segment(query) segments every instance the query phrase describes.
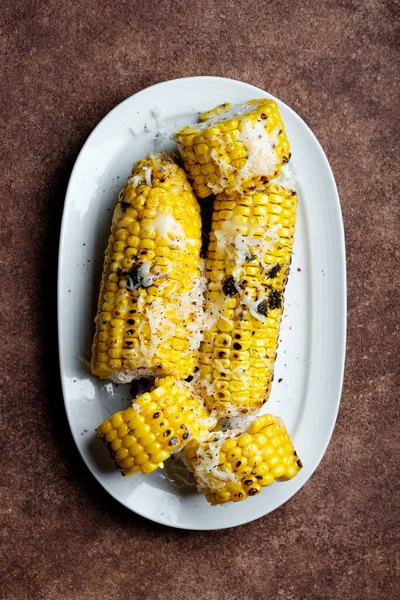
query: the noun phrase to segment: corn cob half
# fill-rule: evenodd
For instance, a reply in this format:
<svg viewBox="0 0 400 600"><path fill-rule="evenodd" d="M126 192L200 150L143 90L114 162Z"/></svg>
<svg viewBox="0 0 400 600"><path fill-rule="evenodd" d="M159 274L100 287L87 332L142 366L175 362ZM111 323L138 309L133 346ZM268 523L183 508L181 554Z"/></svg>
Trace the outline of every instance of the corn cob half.
<svg viewBox="0 0 400 600"><path fill-rule="evenodd" d="M237 502L258 494L264 486L268 486L276 480L284 481L294 478L302 467L283 422L278 417L268 414L258 417L248 428L239 428L223 432L212 432L202 441L193 440L184 450L184 459L197 481L199 490L204 492L207 499L213 506L231 501Z"/></svg>
<svg viewBox="0 0 400 600"><path fill-rule="evenodd" d="M290 155L290 147L276 102L265 98L260 98L226 110L227 105L221 105L201 116L201 122L192 126L188 126L178 132L175 137L184 162L185 169L193 183L197 196L201 198L224 191L228 193L245 191L258 183L267 181L278 176L281 166L288 162Z"/></svg>
<svg viewBox="0 0 400 600"><path fill-rule="evenodd" d="M167 460L171 454L181 450L192 439L196 438L201 439L216 425L216 419L212 417L202 403L192 395L188 387L183 382L177 382L171 377L155 380L155 387L150 393L146 393L140 396L131 407L123 411L118 412L100 424L97 430L100 437L106 444L123 475L130 475L140 471L146 475L163 466L163 461Z"/></svg>
<svg viewBox="0 0 400 600"><path fill-rule="evenodd" d="M208 408L215 411L220 418L249 414L256 412L268 398L273 375L274 363L277 352L279 329L283 311L283 294L290 266L294 238L297 204L296 193L277 184L259 185L254 192L242 194L219 194L214 203L210 241L206 263L206 274L209 282L206 309L216 316L216 322L205 332L200 354L200 371L198 379Z"/></svg>
<svg viewBox="0 0 400 600"><path fill-rule="evenodd" d="M137 163L120 195L113 217L111 234L105 258L96 322L96 330L92 350L92 372L100 377L122 382L128 382L141 377L172 375L178 378L185 378L193 372L200 342L199 331L199 319L202 315L202 307L204 283L201 273L200 249L201 245L201 221L198 203L185 174L168 153L151 154Z"/></svg>

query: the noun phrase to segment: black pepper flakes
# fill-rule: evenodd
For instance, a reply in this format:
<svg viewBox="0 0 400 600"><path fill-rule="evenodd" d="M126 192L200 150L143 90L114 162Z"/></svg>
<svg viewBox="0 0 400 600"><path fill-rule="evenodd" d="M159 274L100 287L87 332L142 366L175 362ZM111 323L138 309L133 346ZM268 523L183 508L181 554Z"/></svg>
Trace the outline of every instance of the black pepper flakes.
<svg viewBox="0 0 400 600"><path fill-rule="evenodd" d="M171 430L167 429L167 430L163 432L163 437L167 437L172 433Z"/></svg>
<svg viewBox="0 0 400 600"><path fill-rule="evenodd" d="M169 442L169 446L174 446L178 444L179 442L178 438L176 437L172 437Z"/></svg>
<svg viewBox="0 0 400 600"><path fill-rule="evenodd" d="M121 201L121 208L124 212L130 205L130 204L124 201Z"/></svg>
<svg viewBox="0 0 400 600"><path fill-rule="evenodd" d="M190 436L190 432L185 432L182 437L183 437L184 440L187 440Z"/></svg>
<svg viewBox="0 0 400 600"><path fill-rule="evenodd" d="M240 344L237 342L236 342L233 344L233 348L236 350L241 350L242 348L241 344Z"/></svg>
<svg viewBox="0 0 400 600"><path fill-rule="evenodd" d="M153 418L157 419L158 418L159 418L161 414L160 412L156 412L153 414Z"/></svg>

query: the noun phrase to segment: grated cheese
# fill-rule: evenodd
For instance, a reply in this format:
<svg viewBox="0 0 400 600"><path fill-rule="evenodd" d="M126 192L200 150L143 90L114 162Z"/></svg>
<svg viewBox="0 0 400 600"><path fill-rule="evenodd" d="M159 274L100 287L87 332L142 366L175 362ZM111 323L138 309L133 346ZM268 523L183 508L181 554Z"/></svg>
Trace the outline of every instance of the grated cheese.
<svg viewBox="0 0 400 600"><path fill-rule="evenodd" d="M266 299L261 289L257 290L258 294L257 300L252 298L252 290L247 287L242 287L238 284L245 279L245 273L244 266L246 262L254 256L258 259L261 269L261 275L265 276L274 265L270 265L265 262L264 258L270 249L280 238L276 232L280 225L276 225L264 232L261 236L256 234L260 228L258 222L251 225L248 235L239 234L235 234L238 226L233 221L225 221L221 229L214 231L217 242L217 249L226 254L226 259L233 267L234 284L240 298L240 303L248 308L252 316L265 324L266 318L257 311L257 307L262 301ZM229 321L230 320L219 313L219 318ZM215 309L219 309L218 304Z"/></svg>
<svg viewBox="0 0 400 600"><path fill-rule="evenodd" d="M275 151L275 147L277 143L278 139L279 128L276 128L274 132L270 135L265 128L263 121L257 120L255 123L248 119L243 120L238 139L242 142L246 149L247 153L247 158L246 163L239 173L237 184L240 190L240 183L253 176L269 176L274 175L279 159Z"/></svg>
<svg viewBox="0 0 400 600"><path fill-rule="evenodd" d="M143 169L145 173L145 178L146 184L150 187L152 187L152 168L150 167L143 167Z"/></svg>

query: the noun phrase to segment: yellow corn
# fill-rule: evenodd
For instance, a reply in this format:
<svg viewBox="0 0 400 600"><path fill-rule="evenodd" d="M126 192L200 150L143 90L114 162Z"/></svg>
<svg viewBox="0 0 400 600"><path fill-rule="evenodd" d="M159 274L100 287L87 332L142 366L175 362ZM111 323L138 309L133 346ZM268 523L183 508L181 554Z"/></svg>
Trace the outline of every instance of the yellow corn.
<svg viewBox="0 0 400 600"><path fill-rule="evenodd" d="M153 154L134 165L131 175L121 193L113 217L111 234L105 258L96 322L96 330L92 350L92 372L100 377L125 382L144 376L172 375L178 378L185 378L193 372L197 355L198 341L197 320L202 300L200 272L201 222L199 206L185 174L168 153Z"/></svg>
<svg viewBox="0 0 400 600"><path fill-rule="evenodd" d="M123 411L118 412L100 424L97 430L100 437L106 444L123 475L130 475L140 471L146 475L162 466L164 461L168 459L170 455L182 449L191 439L204 437L210 429L216 425L216 419L210 417L209 413L200 401L193 396L186 385L176 381L171 377L155 380L155 387L151 392L141 395L135 402L133 406Z"/></svg>
<svg viewBox="0 0 400 600"><path fill-rule="evenodd" d="M212 194L224 191L228 193L236 191L241 192L252 188L258 183L267 181L278 176L281 166L290 160L290 147L276 102L265 98L248 101L243 105L226 110L226 105L222 105L200 116L201 122L184 128L174 136L183 159L185 169L199 198L204 198Z"/></svg>
<svg viewBox="0 0 400 600"><path fill-rule="evenodd" d="M192 440L184 451L185 462L196 478L200 490L204 492L207 499L213 506L230 501L236 502L258 494L264 486L268 486L276 480L288 480L296 476L302 466L283 423L278 417L268 414L256 418L252 424L245 429L240 428L224 432L210 432L205 440Z"/></svg>
<svg viewBox="0 0 400 600"><path fill-rule="evenodd" d="M296 193L277 184L259 185L253 193L219 194L214 202L212 228L206 264L206 273L209 283L206 307L215 317L214 325L205 333L200 352L200 373L199 380L208 409L216 411L219 418L255 413L268 398L273 375L274 363L277 352L279 329L283 311L283 294L289 271L293 247L297 205Z"/></svg>
<svg viewBox="0 0 400 600"><path fill-rule="evenodd" d="M199 117L199 121L207 121L216 117L226 112L231 109L231 104L229 103L224 103L212 109L202 113Z"/></svg>

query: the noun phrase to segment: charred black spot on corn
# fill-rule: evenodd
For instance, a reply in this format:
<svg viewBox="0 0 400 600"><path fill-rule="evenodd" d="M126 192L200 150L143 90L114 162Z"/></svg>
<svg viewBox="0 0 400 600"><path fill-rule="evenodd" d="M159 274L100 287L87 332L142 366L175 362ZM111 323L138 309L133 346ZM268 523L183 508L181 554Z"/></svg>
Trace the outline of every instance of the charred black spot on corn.
<svg viewBox="0 0 400 600"><path fill-rule="evenodd" d="M234 278L231 274L224 279L222 286L222 289L225 295L230 296L232 296L238 293L238 292L235 285L236 283Z"/></svg>
<svg viewBox="0 0 400 600"><path fill-rule="evenodd" d="M271 310L276 309L280 309L282 305L282 292L278 290L272 290L269 295L268 303Z"/></svg>
<svg viewBox="0 0 400 600"><path fill-rule="evenodd" d="M281 266L278 262L277 264L273 266L270 270L268 274L269 278L273 279L277 276L281 269Z"/></svg>
<svg viewBox="0 0 400 600"><path fill-rule="evenodd" d="M124 212L128 207L129 209L130 204L129 203L122 200L120 204L121 204L121 208Z"/></svg>
<svg viewBox="0 0 400 600"><path fill-rule="evenodd" d="M268 309L266 300L264 300L258 304L257 308L257 312L262 315L266 317L268 313Z"/></svg>
<svg viewBox="0 0 400 600"><path fill-rule="evenodd" d="M144 287L142 279L140 275L140 265L134 262L130 270L121 274L126 277L127 277L128 281L127 289L131 291L139 287Z"/></svg>

